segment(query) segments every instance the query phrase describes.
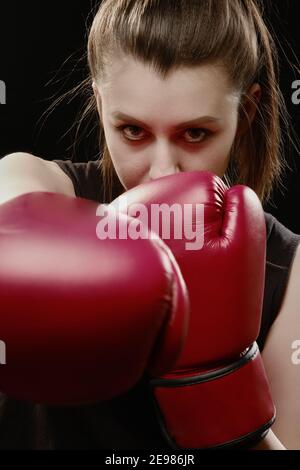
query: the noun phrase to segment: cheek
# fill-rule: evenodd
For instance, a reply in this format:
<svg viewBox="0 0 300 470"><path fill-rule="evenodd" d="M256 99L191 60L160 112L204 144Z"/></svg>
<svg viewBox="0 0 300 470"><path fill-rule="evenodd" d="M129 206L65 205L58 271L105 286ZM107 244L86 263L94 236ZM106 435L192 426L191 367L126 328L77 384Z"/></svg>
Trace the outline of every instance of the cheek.
<svg viewBox="0 0 300 470"><path fill-rule="evenodd" d="M121 154L116 152L117 153L111 154L112 161L116 172L122 184L126 190L130 189L134 187L143 182L144 176L147 172L147 167L144 161L138 161L131 156L122 152Z"/></svg>
<svg viewBox="0 0 300 470"><path fill-rule="evenodd" d="M223 176L227 168L229 162L231 145L227 145L223 144L224 145L217 145L213 152L211 154L208 158L211 163L212 169L213 172L217 175L221 177Z"/></svg>
<svg viewBox="0 0 300 470"><path fill-rule="evenodd" d="M107 147L110 154L113 165L120 181L125 189L128 189L139 184L140 180L146 166L142 159L128 150L127 146L122 141L117 133L104 123L104 130Z"/></svg>
<svg viewBox="0 0 300 470"><path fill-rule="evenodd" d="M183 171L210 171L220 177L223 177L226 171L229 161L230 155L230 151L232 144L232 140L225 141L224 137L209 141L211 142L197 154L192 155L185 155L181 162L181 166Z"/></svg>
<svg viewBox="0 0 300 470"><path fill-rule="evenodd" d="M223 177L225 173L229 163L229 155L230 157L229 151L227 154L223 154L219 153L214 155L216 157L211 159L211 164L209 170L211 171L221 178Z"/></svg>
<svg viewBox="0 0 300 470"><path fill-rule="evenodd" d="M206 157L208 162L209 162L210 170L220 177L224 176L229 163L230 156L230 152L234 141L235 135L235 130L231 130L224 134L217 139L215 141L209 149Z"/></svg>
<svg viewBox="0 0 300 470"><path fill-rule="evenodd" d="M136 154L128 150L126 146L116 139L110 142L106 139L108 148L114 168L123 187L127 190L139 184L144 180L144 176L147 172L147 162L145 158L143 158L141 154Z"/></svg>

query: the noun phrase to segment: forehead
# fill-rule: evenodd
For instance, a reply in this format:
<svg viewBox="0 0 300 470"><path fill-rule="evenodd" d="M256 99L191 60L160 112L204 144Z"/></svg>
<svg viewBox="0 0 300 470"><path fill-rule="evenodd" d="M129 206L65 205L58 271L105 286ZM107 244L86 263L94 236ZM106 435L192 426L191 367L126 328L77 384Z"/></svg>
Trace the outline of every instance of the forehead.
<svg viewBox="0 0 300 470"><path fill-rule="evenodd" d="M228 112L228 107L233 104L238 98L231 87L225 69L219 65L205 64L199 66L182 68L173 71L164 79L149 66L128 56L117 56L107 68L107 82L99 85L99 91L106 107L112 110L119 110L134 115L138 109L147 117L153 113L157 116L157 112L181 116L185 114L190 117L192 111L199 116L199 111L204 114Z"/></svg>

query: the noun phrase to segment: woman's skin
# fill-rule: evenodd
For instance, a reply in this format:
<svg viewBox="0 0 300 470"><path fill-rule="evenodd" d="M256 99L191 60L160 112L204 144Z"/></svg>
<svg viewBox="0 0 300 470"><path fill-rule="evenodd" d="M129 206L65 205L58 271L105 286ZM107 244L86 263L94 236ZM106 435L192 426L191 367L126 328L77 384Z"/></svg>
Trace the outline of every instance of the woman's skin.
<svg viewBox="0 0 300 470"><path fill-rule="evenodd" d="M248 91L248 95L252 98L242 102L248 117L239 118L240 92L231 88L225 69L218 65L203 65L193 68L182 68L172 72L166 79L160 78L158 74L147 66L128 56L117 55L107 69L109 79L105 82L96 81L93 85L99 113L104 129L107 144L117 174L124 187L129 189L141 183L180 171L210 170L220 177L224 176L229 160L230 150L236 137L248 131L256 112L255 102L259 102L261 91L259 84L254 84ZM295 427L300 420L300 406L295 386L300 390L300 370L292 369L289 361L276 368L270 357L277 357L282 349L289 347L280 331L293 331L294 339L300 338L300 325L294 312L296 303L300 304L300 288L296 289L300 270L300 250L298 249L289 281L289 285L279 318L274 324L267 339L265 356L267 373L269 377L276 407L279 411L278 419L272 429L276 429L276 434L271 430L255 449L276 450L288 448L300 448L300 436ZM290 402L294 405L294 420L284 409L285 396L289 397ZM277 387L283 375L285 376L285 387Z"/></svg>
<svg viewBox="0 0 300 470"><path fill-rule="evenodd" d="M238 121L238 108L241 94L230 87L224 69L220 66L205 66L181 69L173 73L164 81L154 71L128 56L116 59L109 67L109 81L93 85L109 151L119 178L125 188L129 189L143 182L180 171L209 170L222 177L228 165L230 150L236 135L242 128ZM252 87L251 94L258 101L260 94L260 88L257 84ZM248 103L248 116L253 119L255 111L254 107ZM121 112L132 118L120 117ZM122 130L123 125L128 126Z"/></svg>

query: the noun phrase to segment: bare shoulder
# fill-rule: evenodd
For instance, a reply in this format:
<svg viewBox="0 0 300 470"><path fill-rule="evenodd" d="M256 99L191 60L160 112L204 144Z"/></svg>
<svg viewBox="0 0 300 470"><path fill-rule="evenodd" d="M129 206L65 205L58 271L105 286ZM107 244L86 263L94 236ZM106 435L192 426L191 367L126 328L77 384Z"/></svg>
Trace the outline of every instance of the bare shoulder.
<svg viewBox="0 0 300 470"><path fill-rule="evenodd" d="M53 173L57 179L57 183L59 187L64 188L64 191L60 191L58 192L63 192L72 196L75 196L75 191L74 186L71 179L60 167L56 162L52 161L45 161L46 164Z"/></svg>
<svg viewBox="0 0 300 470"><path fill-rule="evenodd" d="M50 162L31 154L23 152L17 152L3 157L0 161L0 203L4 202L12 198L25 193L36 191L45 191L61 193L75 197L75 193L72 181L58 166L55 162Z"/></svg>
<svg viewBox="0 0 300 470"><path fill-rule="evenodd" d="M289 449L300 449L300 402L299 398L300 382L300 361L294 360L300 357L300 351L295 350L300 343L300 245L298 245L291 269L287 287L281 308L275 321L268 335L263 353L262 354L267 374L270 381L271 390L277 410L277 419L272 429L284 445Z"/></svg>

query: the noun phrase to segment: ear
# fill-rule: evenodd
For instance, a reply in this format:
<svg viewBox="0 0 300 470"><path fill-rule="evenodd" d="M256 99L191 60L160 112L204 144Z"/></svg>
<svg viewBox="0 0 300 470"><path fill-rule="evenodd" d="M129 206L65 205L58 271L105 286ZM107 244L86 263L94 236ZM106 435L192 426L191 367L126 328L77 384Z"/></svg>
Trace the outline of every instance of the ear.
<svg viewBox="0 0 300 470"><path fill-rule="evenodd" d="M102 109L101 98L97 85L95 81L93 81L92 86L93 90L97 105L98 112L101 120L102 122Z"/></svg>
<svg viewBox="0 0 300 470"><path fill-rule="evenodd" d="M240 111L240 117L237 130L236 136L240 137L248 131L255 117L257 110L261 97L262 92L261 87L258 83L254 83L251 87L246 94L246 95L241 104L242 108Z"/></svg>

